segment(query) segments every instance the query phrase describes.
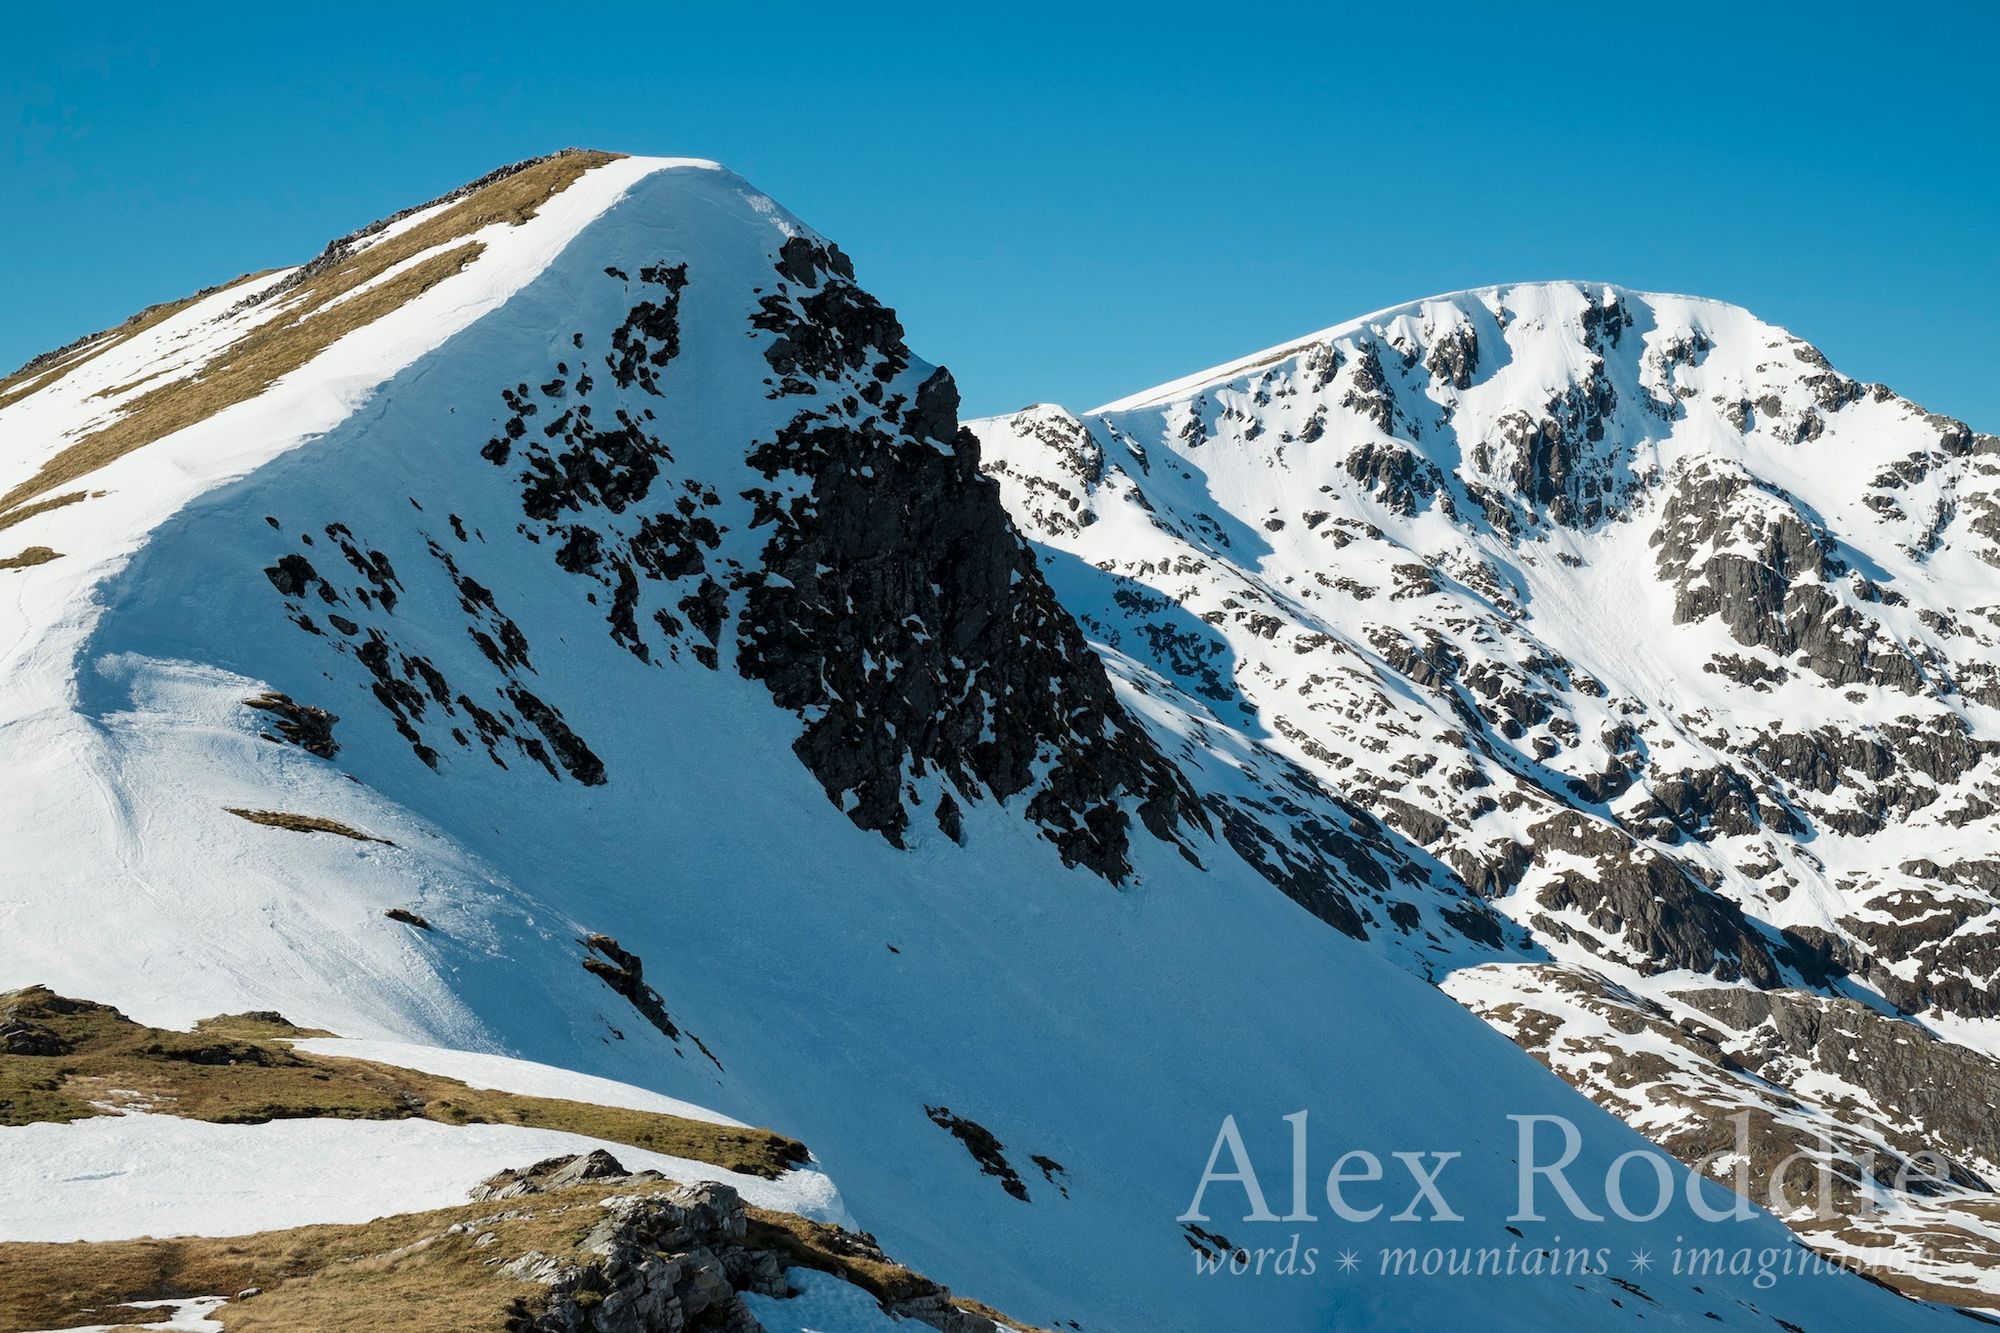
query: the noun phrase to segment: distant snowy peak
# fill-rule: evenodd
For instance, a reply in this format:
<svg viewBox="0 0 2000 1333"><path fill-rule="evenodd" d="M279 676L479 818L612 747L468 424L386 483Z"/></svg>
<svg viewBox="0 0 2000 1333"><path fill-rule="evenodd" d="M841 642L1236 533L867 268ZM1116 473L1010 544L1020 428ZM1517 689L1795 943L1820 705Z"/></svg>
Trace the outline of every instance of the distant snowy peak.
<svg viewBox="0 0 2000 1333"><path fill-rule="evenodd" d="M1512 528L1548 521L1584 527L1616 511L1638 481L1694 451L1744 456L1760 447L1817 442L1837 418L1857 427L1840 461L1869 486L1908 485L1909 478L1875 479L1878 471L1909 461L1894 449L1906 432L1944 456L1961 456L1975 448L1975 435L1962 423L1922 411L1881 385L1864 385L1838 373L1813 346L1735 306L1697 298L1639 293L1605 285L1553 283L1478 289L1396 307L1106 405L1085 415L1126 429L1155 414L1171 418L1177 438L1281 445L1372 433L1414 446L1414 454L1453 476L1463 497L1499 527ZM1376 461L1396 508L1426 493L1424 469L1391 458ZM1660 451L1669 436L1692 449ZM1917 528L1917 542L1933 541L1929 527ZM1886 428L1921 422L1913 433ZM1806 471L1824 460L1808 453Z"/></svg>
<svg viewBox="0 0 2000 1333"><path fill-rule="evenodd" d="M1191 711L1304 768L1444 861L1445 878L1482 897L1516 886L1549 838L1537 826L1552 813L1620 828L1643 844L1707 843L1731 830L1761 850L1718 860L1727 878L1752 865L1788 866L1814 826L1862 834L1916 813L1961 828L1993 807L1982 760L2000 708L2000 677L1987 650L2000 623L1990 580L2000 561L2000 441L1837 373L1813 347L1734 306L1559 282L1479 290L1400 306L1079 417L1047 404L978 424L988 470L1117 673L1164 680ZM1805 698L1889 756L1870 770L1878 794L1853 811L1838 757L1809 777L1795 720ZM1781 907L1775 922L1829 930L1840 914ZM1813 855L1799 869L1814 882L1831 874Z"/></svg>
<svg viewBox="0 0 2000 1333"><path fill-rule="evenodd" d="M1675 591L1677 623L1720 617L1740 643L1806 655L1806 666L1833 683L1883 683L1919 693L1939 684L1923 667L1927 629L1878 615L1887 579L1974 581L2000 562L2000 441L1838 373L1813 346L1723 303L1566 283L1483 289L1398 307L1078 417L1041 405L1015 417L1013 434L1049 444L1049 457L1015 471L1040 498L1027 500L1034 520L1072 524L1106 467L1144 476L1151 448L1175 449L1244 494L1217 497L1269 534L1283 530L1296 479L1328 463L1364 499L1356 516L1447 525L1480 541L1545 542L1574 559L1575 538L1652 502L1662 506L1651 542L1661 580ZM1305 507L1296 516L1314 538L1335 510ZM1975 665L1973 687L2000 688ZM1786 616L1762 614L1773 597Z"/></svg>
<svg viewBox="0 0 2000 1333"><path fill-rule="evenodd" d="M1451 990L1600 1100L1646 1127L1678 1116L1712 1138L1719 1107L1768 1104L1772 1087L1866 1140L1868 1132L1808 1070L1765 1064L1758 1084L1730 1052L1763 1050L1762 1009L1738 995L1795 986L1913 1015L1987 1050L2000 1008L2000 514L2000 440L1837 372L1811 345L1731 305L1585 283L1486 288L1399 306L1079 415L1047 404L974 424L987 470L1133 706L1189 772L1231 844L1275 884L1330 923ZM1712 1084L1705 1103L1649 1062L1646 1032L1732 1029L1682 1062ZM1932 1146L1993 1179L2000 1144L1951 1138L1952 1111L1908 1111ZM2000 1080L2000 1065L1960 1048L1979 1078ZM1904 1093L1886 1084L1857 1094L1895 1105ZM1811 1038L1802 1059L1835 1068Z"/></svg>

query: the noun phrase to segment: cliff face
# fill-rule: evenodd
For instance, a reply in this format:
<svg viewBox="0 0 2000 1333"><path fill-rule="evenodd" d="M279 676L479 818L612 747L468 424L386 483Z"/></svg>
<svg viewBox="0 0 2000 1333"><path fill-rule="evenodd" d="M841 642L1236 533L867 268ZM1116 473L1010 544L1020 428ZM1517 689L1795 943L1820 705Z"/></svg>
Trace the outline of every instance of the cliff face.
<svg viewBox="0 0 2000 1333"><path fill-rule="evenodd" d="M752 489L753 527L771 527L758 571L744 575L742 670L769 685L777 702L809 718L795 749L852 819L902 847L920 781L937 772L930 813L947 837L960 836L962 801L1023 796L1025 813L1056 845L1065 859L1119 882L1129 874L1130 804L1154 836L1165 839L1202 820L1185 782L1117 703L1100 666L1054 598L977 464L977 441L957 425L958 391L944 369L904 378L913 363L894 317L857 286L841 252L800 237L787 241L778 258L779 289L760 300L756 326L775 335L763 354L780 380L772 393L792 414L748 455L763 484Z"/></svg>

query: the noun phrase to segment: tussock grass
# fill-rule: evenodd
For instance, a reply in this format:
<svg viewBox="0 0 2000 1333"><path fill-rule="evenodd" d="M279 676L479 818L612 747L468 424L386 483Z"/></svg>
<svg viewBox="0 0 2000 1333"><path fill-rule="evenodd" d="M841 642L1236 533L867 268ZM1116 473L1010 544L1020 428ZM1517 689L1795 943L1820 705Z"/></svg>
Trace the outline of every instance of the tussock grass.
<svg viewBox="0 0 2000 1333"><path fill-rule="evenodd" d="M238 1014L220 1015L200 1020L190 1029L194 1034L207 1037L231 1038L246 1041L278 1041L330 1037L338 1035L323 1029L305 1028L292 1023L275 1011L252 1011Z"/></svg>
<svg viewBox="0 0 2000 1333"><path fill-rule="evenodd" d="M288 812L228 807L225 812L249 822L263 826L307 833L326 833L362 842L370 842L390 846L396 845L388 840L361 831L340 822L322 817Z"/></svg>
<svg viewBox="0 0 2000 1333"><path fill-rule="evenodd" d="M773 1179L809 1159L803 1144L767 1130L724 1126L664 1114L474 1088L452 1079L374 1062L296 1052L289 1041L319 1033L296 1028L274 1013L210 1018L186 1033L134 1023L115 1009L34 987L0 996L0 1027L29 1033L0 1042L0 1126L66 1122L127 1110L146 1110L216 1123L251 1124L302 1118L393 1120L421 1118L448 1125L499 1124L563 1131L698 1161Z"/></svg>
<svg viewBox="0 0 2000 1333"><path fill-rule="evenodd" d="M58 452L32 477L0 498L0 512L82 477L135 450L259 394L281 377L312 359L340 337L375 321L471 263L483 247L471 242L431 257L321 316L308 312L268 323L226 349L194 375L167 383L136 398L118 419Z"/></svg>
<svg viewBox="0 0 2000 1333"><path fill-rule="evenodd" d="M232 1333L397 1329L446 1333L502 1328L541 1309L547 1289L501 1276L499 1264L529 1252L579 1257L608 1197L666 1192L673 1182L594 1181L546 1193L393 1216L361 1224L308 1226L235 1237L0 1245L0 1329L57 1328L158 1318L131 1308L132 1302L228 1295L256 1287L261 1294L231 1303L217 1315ZM110 1008L36 988L0 995L0 1030L68 1048L59 1055L0 1054L0 1124L104 1114L90 1099L114 1096L180 1115L227 1122L294 1116L425 1118L450 1123L515 1123L567 1130L771 1177L806 1160L803 1146L767 1131L717 1126L661 1115L471 1089L457 1082L370 1062L298 1054L288 1042L317 1034L268 1011L218 1016L180 1033L145 1027ZM792 1215L751 1207L748 1244L777 1252L782 1263L835 1274L889 1304L935 1291L923 1278L885 1256L870 1238ZM953 1302L1006 1325L997 1311L954 1295Z"/></svg>
<svg viewBox="0 0 2000 1333"><path fill-rule="evenodd" d="M512 1313L544 1298L544 1288L497 1275L491 1260L538 1249L551 1254L573 1248L602 1211L595 1205L608 1189L563 1191L530 1215L497 1218L504 1205L482 1204L391 1217L364 1224L305 1227L230 1238L193 1238L97 1243L0 1245L0 1329L57 1329L131 1318L139 1313L121 1308L133 1301L230 1295L259 1286L261 1295L231 1304L217 1315L233 1333L395 1329L447 1333L505 1329ZM476 1230L450 1235L453 1224L494 1218ZM475 1236L489 1233L497 1239L480 1248Z"/></svg>
<svg viewBox="0 0 2000 1333"><path fill-rule="evenodd" d="M1980 1280L2000 1265L1989 1235L1968 1227L1924 1219L1873 1221L1861 1226L1848 1219L1820 1223L1808 1217L1796 1227L1809 1245L1820 1239L1840 1246L1814 1245L1830 1263L1857 1250L1867 1262L1879 1265L1863 1273L1864 1278L1914 1299L1974 1310L1991 1310L1994 1301ZM1990 1199L1954 1200L1950 1209L1971 1222L1991 1225L2000 1219L2000 1203ZM1896 1266L1894 1245L1925 1249L1936 1261L1931 1273L1911 1272ZM1971 1271L1967 1274L1938 1271L1946 1265Z"/></svg>
<svg viewBox="0 0 2000 1333"><path fill-rule="evenodd" d="M85 491L73 491L23 506L8 512L0 513L0 532L40 514L53 511L95 496Z"/></svg>
<svg viewBox="0 0 2000 1333"><path fill-rule="evenodd" d="M0 379L0 409L53 385L75 370L130 339L157 326L216 292L242 285L264 274L245 274L229 283L208 289L185 298L148 307L129 318L116 328L85 336L65 347L36 358L12 374Z"/></svg>
<svg viewBox="0 0 2000 1333"><path fill-rule="evenodd" d="M469 193L416 226L355 252L330 251L277 295L279 313L221 351L196 372L142 393L112 422L57 453L35 475L0 498L0 516L53 489L72 482L133 451L265 391L273 382L310 361L342 336L372 323L474 262L484 246L462 239L491 224L518 225L535 216L541 206L588 170L613 159L609 153L575 152L551 157ZM391 269L414 260L407 269L385 278Z"/></svg>
<svg viewBox="0 0 2000 1333"><path fill-rule="evenodd" d="M61 553L46 546L37 545L28 547L12 557L0 558L0 569L23 569L47 563L61 557Z"/></svg>

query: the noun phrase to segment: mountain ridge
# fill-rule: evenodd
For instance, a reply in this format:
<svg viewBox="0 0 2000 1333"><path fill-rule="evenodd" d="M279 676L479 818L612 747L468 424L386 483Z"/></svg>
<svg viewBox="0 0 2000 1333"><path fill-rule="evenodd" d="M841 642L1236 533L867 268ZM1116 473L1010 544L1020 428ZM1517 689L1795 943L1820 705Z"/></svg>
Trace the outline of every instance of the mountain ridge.
<svg viewBox="0 0 2000 1333"><path fill-rule="evenodd" d="M1267 1148L1299 1107L1322 1108L1340 1145L1406 1149L1413 1122L1464 1156L1468 1241L1508 1246L1513 1114L1560 1114L1582 1125L1581 1171L1645 1146L1429 984L1426 971L1523 960L1529 929L1476 890L1409 816L1315 776L1311 751L1282 752L1227 663L1194 658L1196 690L1096 643L1118 598L1045 532L1043 499L979 474L1010 451L961 429L948 375L918 359L838 250L739 178L682 162L621 158L590 167L525 210L440 235L306 310L305 283L251 306L221 292L0 405L9 482L141 402L137 384L183 380L271 320L304 321L445 256L448 271L248 395L83 472L75 499L20 516L10 539L67 553L0 577L0 737L10 758L0 837L15 853L0 885L0 971L173 1027L212 1013L266 1008L342 1036L508 1052L639 1085L809 1143L856 1218L923 1270L1037 1321L1100 1328L1300 1327L1329 1317L1529 1327L1630 1318L1631 1285L1594 1272L1498 1295L1364 1272L1344 1284L1199 1278L1189 1260L1208 1240L1178 1221L1225 1113ZM1927 1324L1936 1314L1844 1277L1765 1292L1748 1274L1645 1282L1649 1307L1685 1326ZM1682 1233L1784 1249L1791 1235L1762 1215L1724 1234L1679 1202L1627 1238L1664 1251ZM1131 606L1162 621L1161 652L1213 625L1155 595ZM416 234L423 211L371 232L350 259ZM1272 535L1257 512L1210 523L1247 547ZM1392 455L1369 483L1394 497L1410 483ZM1371 390L1354 410L1395 420L1400 405ZM1259 1238L1233 1218L1223 1250ZM9 1177L18 1198L52 1186Z"/></svg>
<svg viewBox="0 0 2000 1333"><path fill-rule="evenodd" d="M1663 292L1601 280L1562 277L1499 282L1437 292L1414 300L1393 303L1300 336L1112 400L1084 412L1085 417L1147 406L1186 391L1229 380L1274 361L1296 355L1310 345L1353 333L1362 326L1389 321L1434 305L1495 296L1512 289L1566 288L1597 289L1648 302L1661 299L1718 307L1752 316L1747 306L1695 293ZM1035 403L1026 406L1061 406L1054 403Z"/></svg>

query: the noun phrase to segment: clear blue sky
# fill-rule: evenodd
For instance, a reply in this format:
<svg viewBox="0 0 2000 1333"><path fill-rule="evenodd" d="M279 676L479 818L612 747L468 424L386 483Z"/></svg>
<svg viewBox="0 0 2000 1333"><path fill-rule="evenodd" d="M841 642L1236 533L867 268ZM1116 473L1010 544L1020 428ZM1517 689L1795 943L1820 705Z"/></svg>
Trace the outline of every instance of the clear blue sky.
<svg viewBox="0 0 2000 1333"><path fill-rule="evenodd" d="M1049 398L1081 408L1381 306L1455 288L1529 278L1580 277L1731 299L1821 344L1839 367L2000 432L2000 117L1992 88L2000 21L1993 6L1802 5L1788 18L1761 4L1395 5L1011 6L982 15L947 4L618 6L485 5L481 16L432 17L425 6L7 5L0 20L0 359L7 367L133 311L250 269L303 261L328 238L511 160L567 145L720 158L844 245L870 288L900 311L919 354L954 367L973 413Z"/></svg>

